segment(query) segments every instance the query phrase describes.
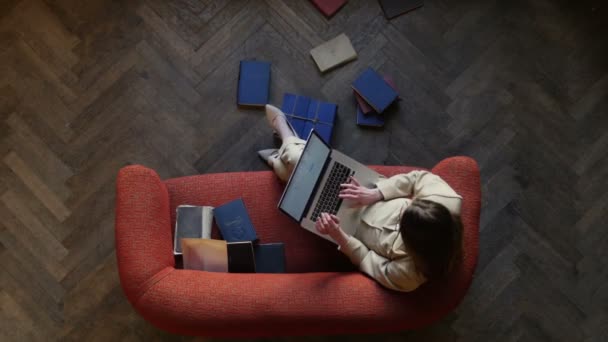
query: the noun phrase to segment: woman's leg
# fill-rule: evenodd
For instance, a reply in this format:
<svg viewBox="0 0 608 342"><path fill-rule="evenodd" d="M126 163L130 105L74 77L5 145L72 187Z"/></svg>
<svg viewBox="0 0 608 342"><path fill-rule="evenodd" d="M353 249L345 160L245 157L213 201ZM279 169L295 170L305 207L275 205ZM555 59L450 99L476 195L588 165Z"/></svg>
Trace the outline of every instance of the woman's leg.
<svg viewBox="0 0 608 342"><path fill-rule="evenodd" d="M266 105L266 115L270 125L278 134L282 141L282 145L278 151L278 153L268 158L268 163L273 169L278 178L284 182L287 182L293 170L299 159L306 142L299 138L294 132L288 123L284 114L281 110L276 107L270 105Z"/></svg>

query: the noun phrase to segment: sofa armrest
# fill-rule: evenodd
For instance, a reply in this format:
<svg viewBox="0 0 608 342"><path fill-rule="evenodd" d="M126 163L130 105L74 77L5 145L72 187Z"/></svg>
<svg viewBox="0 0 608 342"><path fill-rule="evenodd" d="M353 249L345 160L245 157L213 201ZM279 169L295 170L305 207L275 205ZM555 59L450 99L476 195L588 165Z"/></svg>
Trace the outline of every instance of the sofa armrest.
<svg viewBox="0 0 608 342"><path fill-rule="evenodd" d="M457 193L463 197L461 213L461 218L463 227L462 238L462 251L463 251L461 268L457 274L458 279L453 281L458 286L458 290L464 293L470 285L477 262L479 246L478 244L481 203L481 196L480 173L477 162L472 158L460 156L445 159L438 163L431 171L438 175L448 183Z"/></svg>
<svg viewBox="0 0 608 342"><path fill-rule="evenodd" d="M416 328L427 325L432 318L427 315L404 319L404 310L419 314L428 308L429 302L418 300L415 295L385 290L373 280L357 272L336 272L281 274L253 274L219 273L174 269L168 272L142 295L136 305L137 311L155 326L174 333L212 337L255 337L285 335L349 333L361 333L383 331L397 331L408 328ZM364 321L368 324L358 324Z"/></svg>
<svg viewBox="0 0 608 342"><path fill-rule="evenodd" d="M138 165L124 167L119 171L116 186L115 239L119 273L122 287L129 301L134 304L152 279L161 271L169 267L174 268L169 200L167 188L155 171Z"/></svg>

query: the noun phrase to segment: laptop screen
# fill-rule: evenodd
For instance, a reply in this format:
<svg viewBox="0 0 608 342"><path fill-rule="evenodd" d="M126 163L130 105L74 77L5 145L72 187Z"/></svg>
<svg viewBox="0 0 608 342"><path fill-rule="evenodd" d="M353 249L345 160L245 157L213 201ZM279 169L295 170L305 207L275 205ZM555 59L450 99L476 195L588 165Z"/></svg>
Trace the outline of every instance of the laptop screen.
<svg viewBox="0 0 608 342"><path fill-rule="evenodd" d="M331 152L331 148L324 143L318 135L311 131L306 145L303 151L299 161L295 168L283 195L279 208L296 220L300 221L304 214L309 199L312 195L318 180L321 177L325 163Z"/></svg>

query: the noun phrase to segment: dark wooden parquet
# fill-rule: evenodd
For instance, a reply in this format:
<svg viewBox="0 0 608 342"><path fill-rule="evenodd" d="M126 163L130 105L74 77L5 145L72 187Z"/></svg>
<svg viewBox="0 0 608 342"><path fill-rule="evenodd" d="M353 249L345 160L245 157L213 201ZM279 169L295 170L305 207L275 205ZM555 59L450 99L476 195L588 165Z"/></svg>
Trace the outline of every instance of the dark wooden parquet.
<svg viewBox="0 0 608 342"><path fill-rule="evenodd" d="M333 146L368 164L403 164L430 167L448 155L472 155L481 165L483 193L479 263L472 288L458 310L425 330L374 336L344 336L343 340L476 341L608 341L608 29L606 4L600 1L520 0L458 1L426 0L424 8L390 21L385 20L376 1L352 0L329 21L307 1L109 0L2 0L0 8L0 341L53 340L191 340L157 330L137 315L126 300L119 286L113 240L114 180L119 167L137 162L156 169L163 178L212 172L265 169L254 151L273 146L273 139L260 111L238 109L234 103L239 61L248 57L272 61L271 102L279 105L284 91L298 92L339 103L339 116ZM390 110L384 130L359 129L354 122L354 103L349 83L368 65L393 76L403 100ZM307 52L314 46L343 32L349 35L360 57L354 62L323 75L318 72ZM330 340L328 336L284 340Z"/></svg>

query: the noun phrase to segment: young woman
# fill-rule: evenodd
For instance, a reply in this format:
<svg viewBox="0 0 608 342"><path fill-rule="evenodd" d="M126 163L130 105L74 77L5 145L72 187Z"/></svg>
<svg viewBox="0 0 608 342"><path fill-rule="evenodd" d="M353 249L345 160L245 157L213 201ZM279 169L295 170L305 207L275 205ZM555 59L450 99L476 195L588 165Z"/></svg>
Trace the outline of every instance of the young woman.
<svg viewBox="0 0 608 342"><path fill-rule="evenodd" d="M316 222L318 233L330 235L338 244L338 248L361 270L387 288L399 291L413 291L428 280L444 278L456 264L460 257L461 236L460 211L462 198L444 181L438 176L426 171L413 171L406 174L401 174L379 180L373 189L363 187L353 177L348 184L343 184L339 197L350 201L354 205L360 207L360 225L356 230L355 236L349 236L342 230L338 217L323 213ZM257 153L272 167L281 181L287 181L303 150L305 142L296 135L280 109L267 104L265 113L269 123L282 140L282 146L278 149L262 150Z"/></svg>

